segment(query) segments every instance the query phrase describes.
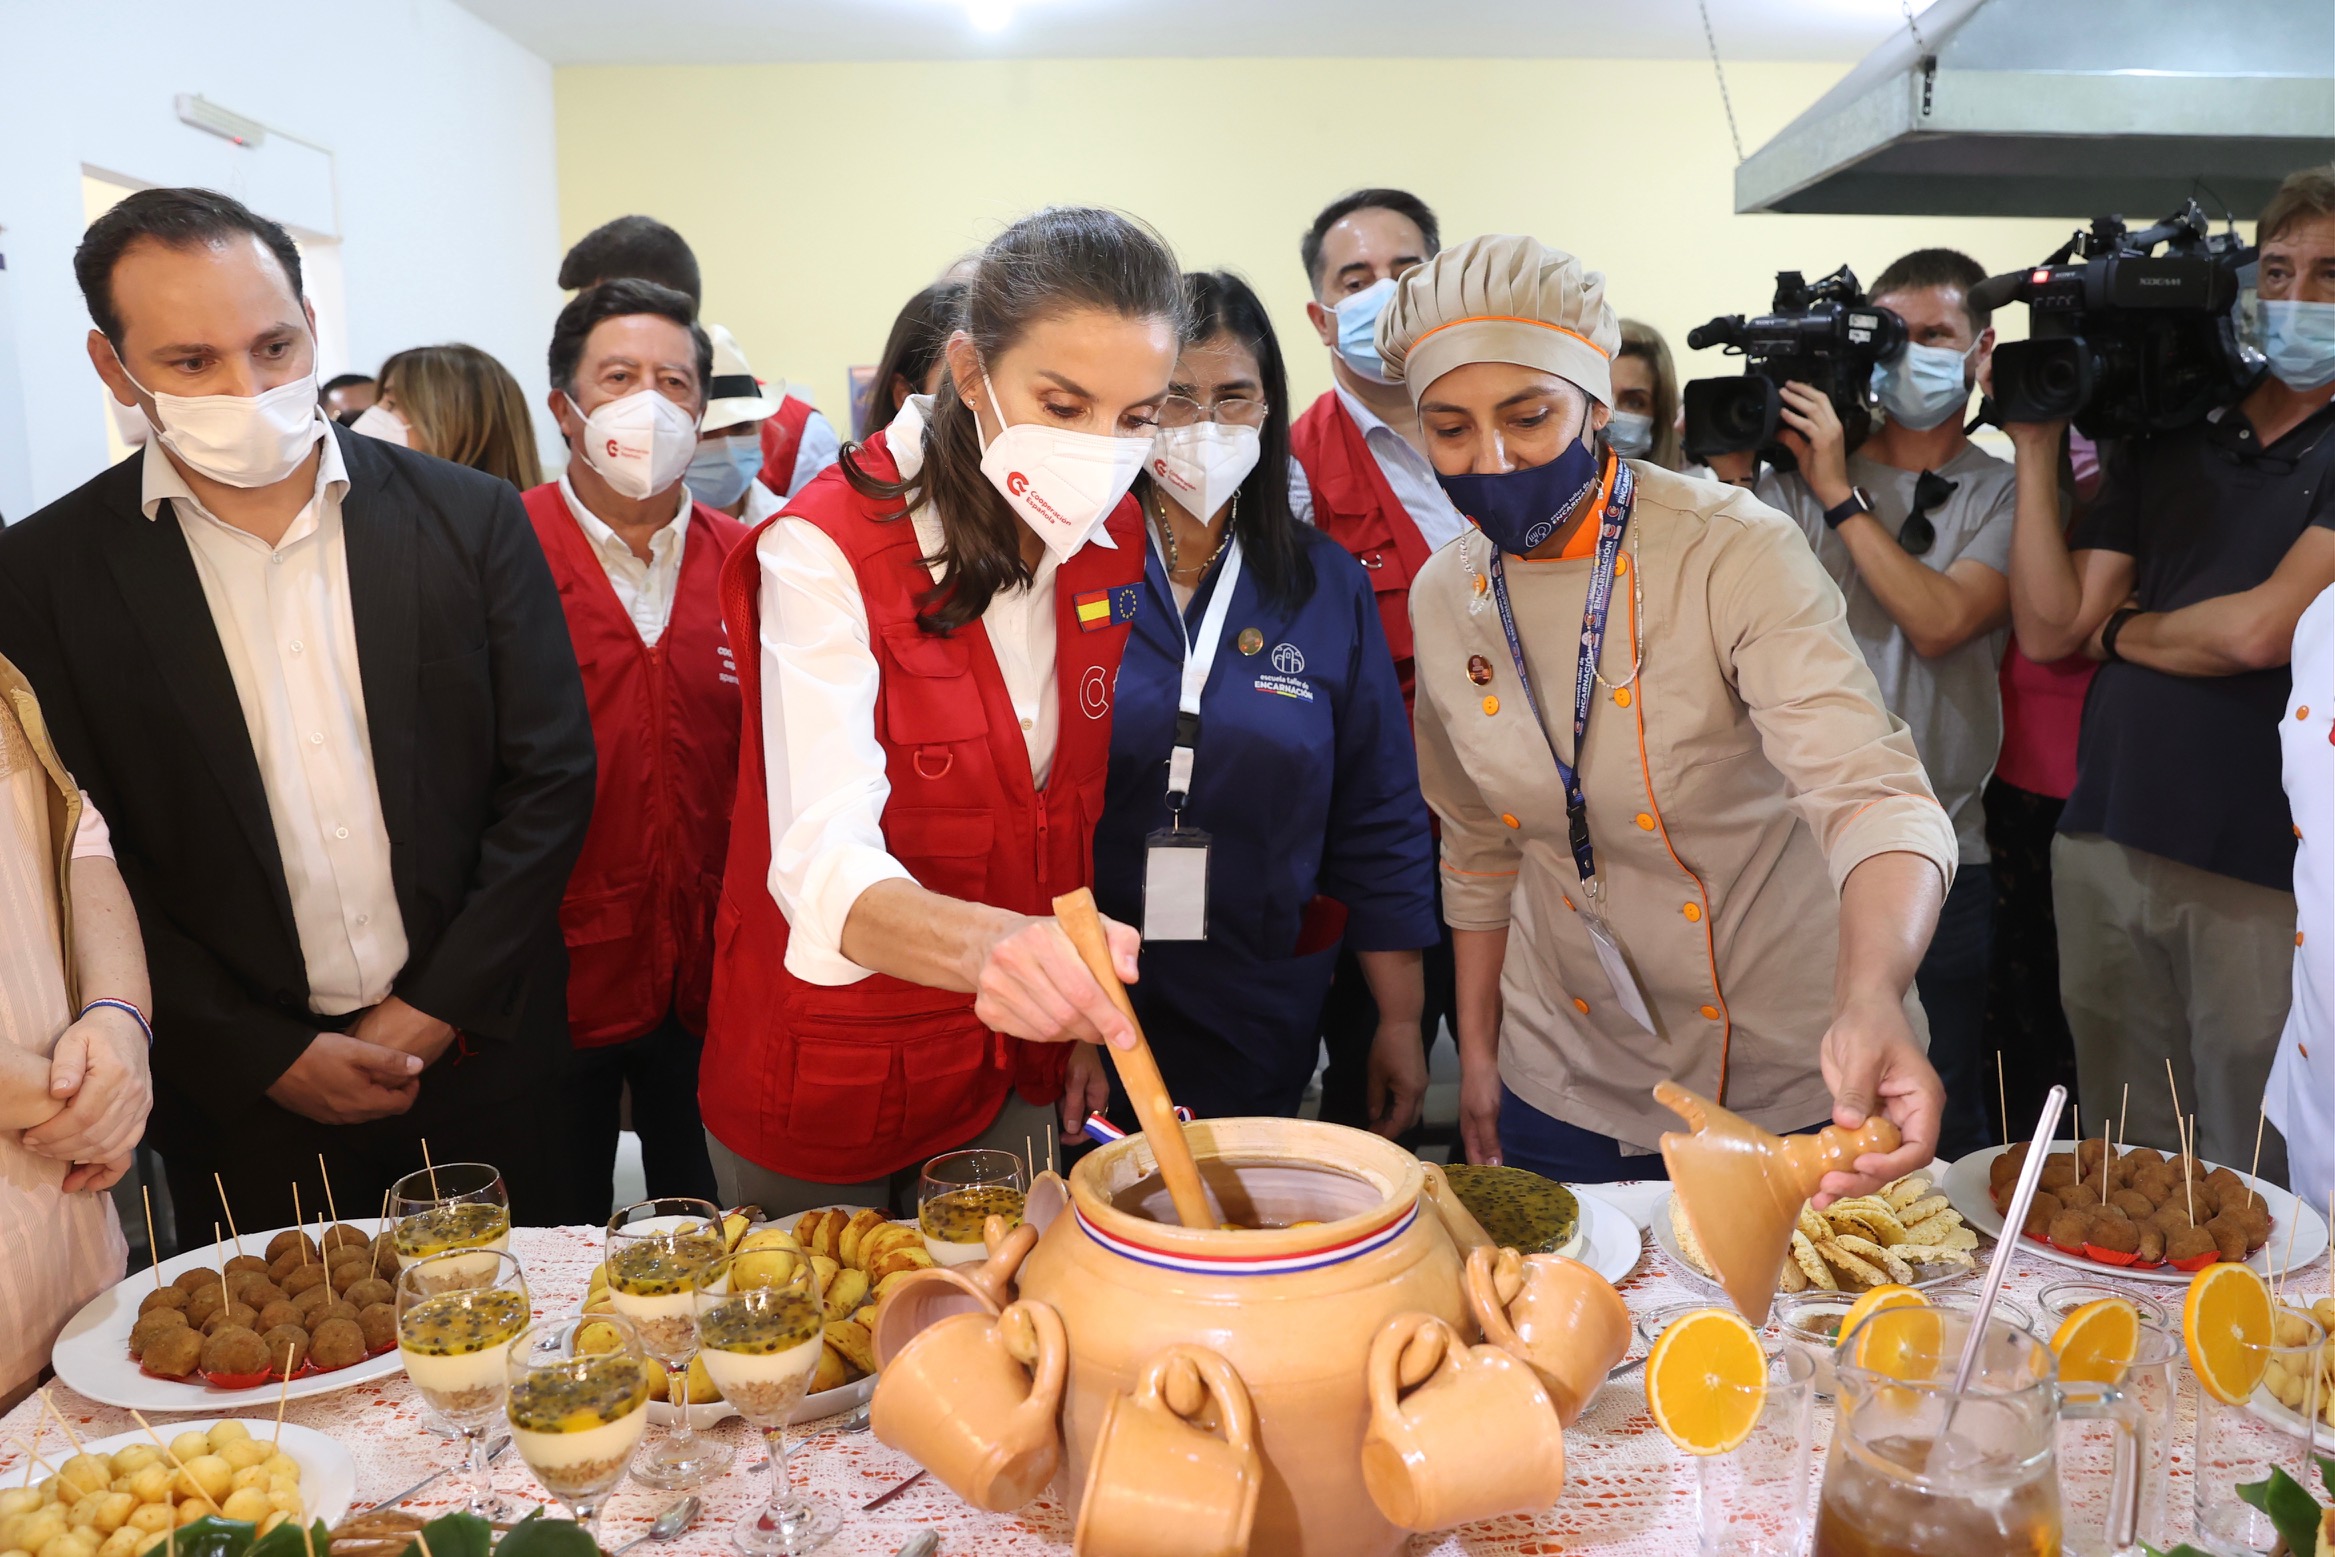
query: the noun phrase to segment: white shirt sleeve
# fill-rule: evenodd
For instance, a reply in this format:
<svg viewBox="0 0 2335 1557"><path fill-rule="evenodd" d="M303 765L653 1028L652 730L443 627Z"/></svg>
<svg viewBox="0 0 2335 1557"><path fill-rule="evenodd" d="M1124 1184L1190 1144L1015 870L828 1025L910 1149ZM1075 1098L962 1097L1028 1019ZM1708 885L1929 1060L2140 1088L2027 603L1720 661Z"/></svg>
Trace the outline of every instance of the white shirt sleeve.
<svg viewBox="0 0 2335 1557"><path fill-rule="evenodd" d="M110 843L109 827L85 790L80 792L81 807L70 855L75 859L92 857L110 860L114 858Z"/></svg>
<svg viewBox="0 0 2335 1557"><path fill-rule="evenodd" d="M888 851L879 821L890 793L884 753L874 734L881 673L872 649L865 608L850 565L835 541L806 520L781 516L760 537L760 665L765 773L772 853L768 887L791 928L785 967L805 982L831 986L851 984L871 973L842 955L840 940L846 918L860 894L881 880L914 878Z"/></svg>
<svg viewBox="0 0 2335 1557"><path fill-rule="evenodd" d="M821 471L839 460L840 441L831 423L820 413L814 410L808 416L799 438L797 456L786 495L791 498Z"/></svg>
<svg viewBox="0 0 2335 1557"><path fill-rule="evenodd" d="M1313 501L1308 474L1293 454L1288 463L1288 480L1289 498L1292 514L1300 524L1314 525Z"/></svg>

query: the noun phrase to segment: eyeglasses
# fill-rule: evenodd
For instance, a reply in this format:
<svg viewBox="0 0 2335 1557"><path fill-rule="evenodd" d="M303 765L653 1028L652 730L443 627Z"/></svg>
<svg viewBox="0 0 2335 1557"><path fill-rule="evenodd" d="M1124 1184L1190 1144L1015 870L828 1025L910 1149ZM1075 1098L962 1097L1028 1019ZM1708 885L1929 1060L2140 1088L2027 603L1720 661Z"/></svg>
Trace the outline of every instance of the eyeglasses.
<svg viewBox="0 0 2335 1557"><path fill-rule="evenodd" d="M1931 471L1923 471L1918 477L1911 507L1898 535L1899 544L1911 555L1924 555L1935 545L1937 529L1928 516L1930 511L1939 507L1958 489L1959 483L1944 478Z"/></svg>
<svg viewBox="0 0 2335 1557"><path fill-rule="evenodd" d="M1206 407L1184 396L1170 395L1160 403L1157 419L1158 426L1173 428L1187 427L1203 421L1213 420L1221 425L1259 427L1267 417L1269 406L1261 397L1229 396L1216 400L1212 406Z"/></svg>

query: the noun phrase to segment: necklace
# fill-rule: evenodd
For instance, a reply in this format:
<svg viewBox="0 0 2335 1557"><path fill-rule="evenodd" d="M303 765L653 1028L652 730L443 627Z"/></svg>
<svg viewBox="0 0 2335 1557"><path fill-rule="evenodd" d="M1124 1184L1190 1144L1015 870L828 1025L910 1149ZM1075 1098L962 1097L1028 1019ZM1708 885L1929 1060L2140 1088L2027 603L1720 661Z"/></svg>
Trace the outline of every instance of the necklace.
<svg viewBox="0 0 2335 1557"><path fill-rule="evenodd" d="M1171 520L1165 510L1165 503L1154 497L1153 515L1157 522L1167 572L1171 579L1186 571L1180 564L1180 550ZM1221 554L1232 533L1237 518L1238 494L1236 490L1225 525L1208 557L1193 567L1192 571L1196 577L1205 575Z"/></svg>

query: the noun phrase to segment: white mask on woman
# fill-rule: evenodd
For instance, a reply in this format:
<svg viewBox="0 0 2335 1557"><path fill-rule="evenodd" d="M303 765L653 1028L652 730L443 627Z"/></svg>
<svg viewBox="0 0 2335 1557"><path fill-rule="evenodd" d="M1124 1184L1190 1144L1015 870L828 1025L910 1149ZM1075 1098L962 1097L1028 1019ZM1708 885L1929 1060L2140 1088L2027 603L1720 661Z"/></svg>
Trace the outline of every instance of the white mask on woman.
<svg viewBox="0 0 2335 1557"><path fill-rule="evenodd" d="M1155 432L1149 470L1161 490L1194 517L1206 524L1228 502L1259 461L1261 450L1259 427L1202 421L1179 427L1161 427Z"/></svg>
<svg viewBox="0 0 2335 1557"><path fill-rule="evenodd" d="M581 449L585 459L618 494L639 502L666 490L682 479L696 453L698 440L696 417L655 389L643 389L599 405L586 419Z"/></svg>
<svg viewBox="0 0 2335 1557"><path fill-rule="evenodd" d="M287 478L304 461L322 429L314 371L253 396L218 395L182 396L149 390L162 443L190 469L220 484L246 489L269 487Z"/></svg>
<svg viewBox="0 0 2335 1557"><path fill-rule="evenodd" d="M408 424L399 414L375 402L360 413L349 425L351 431L404 447L410 447Z"/></svg>
<svg viewBox="0 0 2335 1557"><path fill-rule="evenodd" d="M987 398L1000 419L1001 431L993 440L982 435L981 471L1058 560L1066 561L1081 548L1133 485L1152 449L1149 440L1083 432L1031 423L1006 424L993 386L983 374Z"/></svg>

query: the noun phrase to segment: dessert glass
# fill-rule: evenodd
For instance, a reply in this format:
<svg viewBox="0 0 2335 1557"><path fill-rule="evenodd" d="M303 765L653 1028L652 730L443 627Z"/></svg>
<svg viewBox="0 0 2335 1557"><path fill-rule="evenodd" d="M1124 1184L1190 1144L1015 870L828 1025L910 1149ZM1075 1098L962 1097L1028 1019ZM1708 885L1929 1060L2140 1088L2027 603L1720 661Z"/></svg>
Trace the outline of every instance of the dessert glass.
<svg viewBox="0 0 2335 1557"><path fill-rule="evenodd" d="M989 1215L1004 1215L1009 1230L1022 1220L1028 1186L1026 1164L1008 1150L970 1149L941 1154L924 1165L919 1188L919 1222L927 1251L937 1265L946 1267L978 1263L989 1257L983 1234Z"/></svg>
<svg viewBox="0 0 2335 1557"><path fill-rule="evenodd" d="M525 1331L532 1320L528 1289L518 1260L506 1252L486 1254L492 1268L481 1268L479 1253L466 1251L425 1258L401 1269L395 1291L400 1354L409 1377L423 1401L449 1423L465 1444L471 1488L467 1511L493 1521L510 1517L510 1509L495 1493L487 1449L487 1428L503 1415L508 1386L505 1358L511 1341Z"/></svg>
<svg viewBox="0 0 2335 1557"><path fill-rule="evenodd" d="M444 1290L474 1284L468 1277L484 1277L495 1268L488 1255L508 1252L511 1223L507 1190L499 1170L482 1162L438 1165L406 1175L392 1186L387 1209L394 1246L402 1264L459 1251L473 1254L471 1261L441 1264L436 1279L450 1283Z"/></svg>
<svg viewBox="0 0 2335 1557"><path fill-rule="evenodd" d="M594 1314L536 1323L510 1343L506 1354L507 1399L505 1408L515 1447L538 1480L598 1544L600 1511L606 1497L627 1472L647 1426L646 1404L655 1392L655 1373L630 1322L618 1315Z"/></svg>
<svg viewBox="0 0 2335 1557"><path fill-rule="evenodd" d="M689 1365L698 1352L695 1295L700 1286L726 1286L728 1253L720 1211L708 1202L687 1197L642 1201L618 1210L608 1223L606 1253L610 1295L617 1312L631 1321L643 1352L666 1368L667 1399L676 1408L674 1429L636 1463L632 1474L642 1484L672 1491L698 1486L728 1471L735 1455L730 1446L697 1433L687 1408Z"/></svg>
<svg viewBox="0 0 2335 1557"><path fill-rule="evenodd" d="M791 1485L785 1428L805 1396L824 1349L823 1313L816 1275L808 1260L797 1260L785 1281L737 1290L712 1290L701 1284L696 1294L700 1357L710 1378L746 1422L765 1436L772 1473L771 1497L766 1507L738 1523L733 1540L748 1557L799 1557L831 1541L841 1525L834 1509L804 1499Z"/></svg>

